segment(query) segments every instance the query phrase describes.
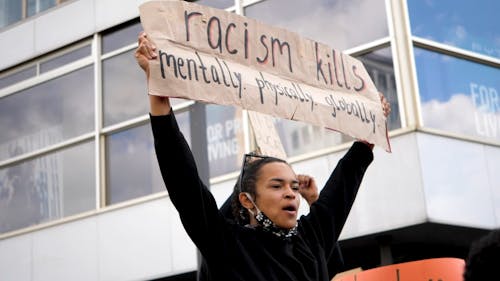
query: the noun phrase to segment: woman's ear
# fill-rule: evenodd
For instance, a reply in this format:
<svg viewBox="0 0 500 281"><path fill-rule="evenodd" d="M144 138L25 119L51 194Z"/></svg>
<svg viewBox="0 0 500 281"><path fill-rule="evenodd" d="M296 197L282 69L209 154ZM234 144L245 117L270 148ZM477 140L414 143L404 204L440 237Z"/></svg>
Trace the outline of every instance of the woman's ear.
<svg viewBox="0 0 500 281"><path fill-rule="evenodd" d="M250 210L254 208L254 204L253 203L249 197L250 195L244 192L240 192L238 198L241 205L246 209L250 209Z"/></svg>

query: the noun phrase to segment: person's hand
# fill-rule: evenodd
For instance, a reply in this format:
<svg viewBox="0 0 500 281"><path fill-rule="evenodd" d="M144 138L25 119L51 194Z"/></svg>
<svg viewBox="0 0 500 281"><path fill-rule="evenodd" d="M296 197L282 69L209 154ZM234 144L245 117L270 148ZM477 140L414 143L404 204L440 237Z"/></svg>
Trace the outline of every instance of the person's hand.
<svg viewBox="0 0 500 281"><path fill-rule="evenodd" d="M384 115L386 118L388 117L391 111L391 106L390 104L382 93L379 92L380 100L381 102Z"/></svg>
<svg viewBox="0 0 500 281"><path fill-rule="evenodd" d="M146 74L147 78L149 78L149 60L156 59L157 57L156 52L156 48L151 42L148 38L146 33L143 31L139 34L138 39L138 46L135 52L135 56L136 60L141 68L143 69Z"/></svg>
<svg viewBox="0 0 500 281"><path fill-rule="evenodd" d="M150 70L149 69L149 60L157 59L156 51L156 47L148 38L146 33L143 30L138 37L138 46L135 52L135 56L136 60L139 65L144 71L146 75L147 79L149 79ZM150 113L155 116L169 114L171 110L170 102L168 97L164 96L149 95L150 107Z"/></svg>
<svg viewBox="0 0 500 281"><path fill-rule="evenodd" d="M317 186L315 181L313 177L306 175L298 175L299 185L299 192L304 199L308 202L309 206L311 205L318 199L319 195Z"/></svg>

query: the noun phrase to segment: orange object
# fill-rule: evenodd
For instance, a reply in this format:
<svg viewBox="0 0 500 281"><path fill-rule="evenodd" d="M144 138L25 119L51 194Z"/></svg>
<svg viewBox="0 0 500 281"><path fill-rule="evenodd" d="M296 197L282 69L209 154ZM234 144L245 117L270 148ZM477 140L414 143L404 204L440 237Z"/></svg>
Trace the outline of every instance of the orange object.
<svg viewBox="0 0 500 281"><path fill-rule="evenodd" d="M435 258L433 259L429 259L403 263L384 266L350 274L340 276L333 279L336 281L463 281L463 275L465 264L464 260L456 258Z"/></svg>

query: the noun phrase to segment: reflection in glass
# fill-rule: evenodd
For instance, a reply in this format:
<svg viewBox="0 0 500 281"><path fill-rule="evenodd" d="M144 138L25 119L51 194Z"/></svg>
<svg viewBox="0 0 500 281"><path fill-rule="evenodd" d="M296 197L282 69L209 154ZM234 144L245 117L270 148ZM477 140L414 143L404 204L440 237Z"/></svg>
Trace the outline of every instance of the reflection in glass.
<svg viewBox="0 0 500 281"><path fill-rule="evenodd" d="M94 103L93 66L89 66L62 76L0 99L0 156L0 160L30 152L92 131L94 122Z"/></svg>
<svg viewBox="0 0 500 281"><path fill-rule="evenodd" d="M206 109L207 127L206 131L207 141L207 150L210 169L210 177L215 177L238 170L241 163L242 156L244 153L244 133L242 123L242 113L241 108L232 106L211 105L207 105Z"/></svg>
<svg viewBox="0 0 500 281"><path fill-rule="evenodd" d="M236 1L232 0L199 0L195 3L198 4L208 6L220 9L225 9L234 5Z"/></svg>
<svg viewBox="0 0 500 281"><path fill-rule="evenodd" d="M2 7L2 9L0 9L0 28L9 25L22 19L22 2L20 1L2 0L0 0L0 7Z"/></svg>
<svg viewBox="0 0 500 281"><path fill-rule="evenodd" d="M41 63L40 66L40 71L41 73L49 71L56 68L72 62L85 57L90 56L91 52L91 45L87 45L82 47L68 53L61 55L57 57Z"/></svg>
<svg viewBox="0 0 500 281"><path fill-rule="evenodd" d="M138 66L133 54L134 50L130 51L102 61L103 104L104 112L103 117L104 125L106 126L145 114L149 112L146 81L143 70Z"/></svg>
<svg viewBox="0 0 500 281"><path fill-rule="evenodd" d="M94 142L88 142L34 159L0 169L0 233L4 233L33 225L50 221L90 210L95 209L95 175Z"/></svg>
<svg viewBox="0 0 500 281"><path fill-rule="evenodd" d="M127 24L124 26L120 26L120 28L104 32L102 38L102 52L103 54L123 47L137 42L138 35L143 29L139 21L135 21L131 24Z"/></svg>
<svg viewBox="0 0 500 281"><path fill-rule="evenodd" d="M500 69L437 53L415 47L415 56L419 86L423 125L430 128L439 129L455 133L495 140L500 140Z"/></svg>
<svg viewBox="0 0 500 281"><path fill-rule="evenodd" d="M0 89L14 84L30 78L35 76L36 74L36 66L31 66L31 67L18 71L0 78Z"/></svg>
<svg viewBox="0 0 500 281"><path fill-rule="evenodd" d="M295 156L306 153L336 145L342 143L343 137L340 133L323 128L318 126L314 126L303 122L275 118L274 122L284 148L288 157Z"/></svg>
<svg viewBox="0 0 500 281"><path fill-rule="evenodd" d="M319 42L324 43L335 49L342 50L388 36L388 29L386 21L385 5L383 0L319 0L299 1L273 0L271 1L265 1L246 7L244 11L246 16L264 21L265 23L275 25L298 33L303 36Z"/></svg>
<svg viewBox="0 0 500 281"><path fill-rule="evenodd" d="M454 1L431 1L409 0L408 4L412 33L417 36L480 53L493 57L500 58L500 18L497 13L500 9L500 0Z"/></svg>
<svg viewBox="0 0 500 281"><path fill-rule="evenodd" d="M368 53L357 58L362 61L376 87L379 92L383 93L386 98L391 105L391 112L388 118L388 129L391 130L396 129L401 127L401 123L400 116L394 71L392 54L390 48L388 47Z"/></svg>
<svg viewBox="0 0 500 281"><path fill-rule="evenodd" d="M41 12L50 8L56 5L56 0L27 0L27 16L31 16L37 13Z"/></svg>
<svg viewBox="0 0 500 281"><path fill-rule="evenodd" d="M155 153L152 133L150 123L130 129L108 136L106 140L107 189L106 204L113 204L163 191L165 191L165 187L160 172ZM185 133L189 130L189 116L187 113L175 114L180 127L188 142L190 141L190 135Z"/></svg>

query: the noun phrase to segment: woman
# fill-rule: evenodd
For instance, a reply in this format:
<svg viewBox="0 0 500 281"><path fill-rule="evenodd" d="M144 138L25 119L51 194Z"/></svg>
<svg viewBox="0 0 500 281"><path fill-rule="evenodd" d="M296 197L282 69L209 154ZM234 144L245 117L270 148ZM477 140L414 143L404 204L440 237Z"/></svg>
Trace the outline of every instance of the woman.
<svg viewBox="0 0 500 281"><path fill-rule="evenodd" d="M317 200L311 205L309 214L297 220L297 214L300 202L299 197L300 182L293 170L285 161L270 157L245 157L245 162L237 186L237 200L235 208L239 223L226 219L218 209L214 198L199 178L192 154L175 120L168 98L149 95L151 122L159 166L172 202L178 211L184 228L205 259L210 278L214 280L280 280L295 280L299 281L316 280L331 280L332 271L328 267L334 252L334 248L352 205L365 171L373 158L372 150L373 145L357 141L341 160L331 175ZM155 49L145 34L141 33L139 37L139 45L135 54L138 63L149 77L148 59L156 59ZM388 114L390 109L385 99L381 97L384 107L384 112Z"/></svg>

